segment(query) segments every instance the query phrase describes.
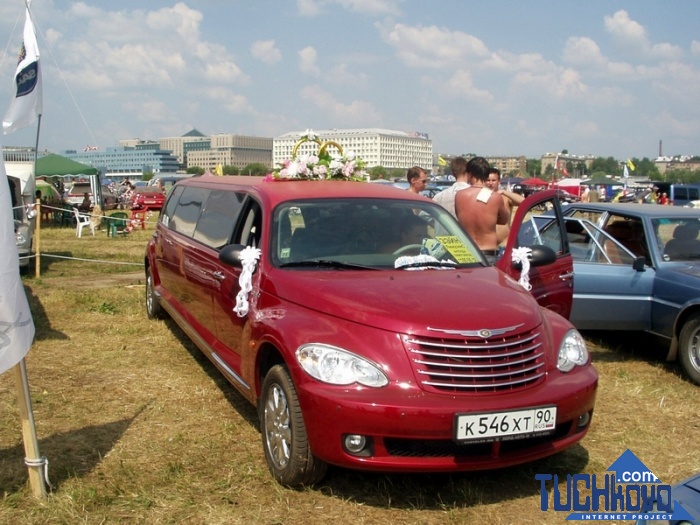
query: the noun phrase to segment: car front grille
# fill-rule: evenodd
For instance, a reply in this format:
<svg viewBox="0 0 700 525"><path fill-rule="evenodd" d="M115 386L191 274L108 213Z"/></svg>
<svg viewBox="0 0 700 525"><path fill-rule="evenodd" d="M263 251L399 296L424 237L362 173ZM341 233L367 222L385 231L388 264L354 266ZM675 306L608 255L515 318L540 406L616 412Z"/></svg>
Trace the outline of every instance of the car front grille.
<svg viewBox="0 0 700 525"><path fill-rule="evenodd" d="M404 340L419 381L424 389L432 391L460 393L513 391L531 386L545 379L545 362L543 345L538 329L522 331L521 325L497 329L461 330L428 329L438 335L434 337L407 336Z"/></svg>

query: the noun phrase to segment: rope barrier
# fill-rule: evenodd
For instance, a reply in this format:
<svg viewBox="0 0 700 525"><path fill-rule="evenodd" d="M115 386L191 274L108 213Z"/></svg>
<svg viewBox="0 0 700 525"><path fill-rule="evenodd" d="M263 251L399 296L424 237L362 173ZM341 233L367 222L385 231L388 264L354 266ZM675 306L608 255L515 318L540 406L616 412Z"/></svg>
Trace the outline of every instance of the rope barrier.
<svg viewBox="0 0 700 525"><path fill-rule="evenodd" d="M53 487L49 480L48 473L49 461L45 456L41 456L43 457L37 459L33 459L25 458L24 462L26 467L31 468L41 468L46 484L53 491Z"/></svg>

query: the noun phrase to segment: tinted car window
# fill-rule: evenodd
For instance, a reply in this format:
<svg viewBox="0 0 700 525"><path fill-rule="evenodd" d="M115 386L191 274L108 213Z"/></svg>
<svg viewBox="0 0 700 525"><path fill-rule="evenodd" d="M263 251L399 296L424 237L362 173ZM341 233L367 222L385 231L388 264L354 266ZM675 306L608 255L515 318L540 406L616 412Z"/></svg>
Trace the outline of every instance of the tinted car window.
<svg viewBox="0 0 700 525"><path fill-rule="evenodd" d="M274 262L283 265L293 265L306 261L319 259L358 264L378 268L394 267L397 260L402 256L429 255L440 261L462 264L482 263L481 254L464 231L449 213L440 206L401 200L343 199L321 199L305 201L290 201L279 207L274 216L272 245Z"/></svg>
<svg viewBox="0 0 700 525"><path fill-rule="evenodd" d="M179 201L179 199L183 191L183 187L175 187L171 193L161 214L161 222L169 227L170 219L173 215Z"/></svg>
<svg viewBox="0 0 700 525"><path fill-rule="evenodd" d="M207 199L196 226L193 237L196 240L216 249L220 249L229 243L236 220L240 212L244 194L233 192L212 192Z"/></svg>
<svg viewBox="0 0 700 525"><path fill-rule="evenodd" d="M186 187L178 201L177 207L169 221L169 227L178 232L188 236L192 236L194 232L197 221L203 208L204 203L207 199L211 191L207 189L195 187Z"/></svg>

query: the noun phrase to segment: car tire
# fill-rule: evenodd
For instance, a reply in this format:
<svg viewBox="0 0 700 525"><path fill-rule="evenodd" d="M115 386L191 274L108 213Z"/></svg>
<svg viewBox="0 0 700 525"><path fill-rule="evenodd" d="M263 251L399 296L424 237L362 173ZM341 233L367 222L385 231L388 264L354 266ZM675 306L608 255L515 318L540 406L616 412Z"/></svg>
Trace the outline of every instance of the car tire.
<svg viewBox="0 0 700 525"><path fill-rule="evenodd" d="M149 319L161 319L165 317L164 311L158 300L157 296L154 289L154 280L152 270L149 266L146 271L146 285L145 296L147 314Z"/></svg>
<svg viewBox="0 0 700 525"><path fill-rule="evenodd" d="M688 377L697 384L700 385L700 315L696 314L688 319L684 324L680 334L679 360L682 368Z"/></svg>
<svg viewBox="0 0 700 525"><path fill-rule="evenodd" d="M274 365L266 375L263 384L259 410L261 431L265 456L269 468L274 477L281 485L292 488L312 485L324 478L328 465L314 456L309 446L307 434L295 387L285 365Z"/></svg>

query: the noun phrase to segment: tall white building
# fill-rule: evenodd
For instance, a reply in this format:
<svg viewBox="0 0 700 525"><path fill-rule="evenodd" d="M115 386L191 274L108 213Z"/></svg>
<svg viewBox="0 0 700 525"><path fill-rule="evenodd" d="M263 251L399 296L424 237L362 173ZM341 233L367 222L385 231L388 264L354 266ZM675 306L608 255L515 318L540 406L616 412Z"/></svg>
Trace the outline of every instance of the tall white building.
<svg viewBox="0 0 700 525"><path fill-rule="evenodd" d="M365 128L367 129L321 130L313 130L314 134L323 142L330 141L339 144L345 153L352 151L366 163L366 167L382 166L386 168L400 168L405 169L415 166L420 166L430 172L433 168L433 147L432 142L425 133L409 133L385 129ZM292 157L293 148L301 137L307 131L293 131L273 139L273 162L275 166ZM314 153L318 152L319 145L308 141L298 148L297 154ZM334 146L329 146L329 152Z"/></svg>

